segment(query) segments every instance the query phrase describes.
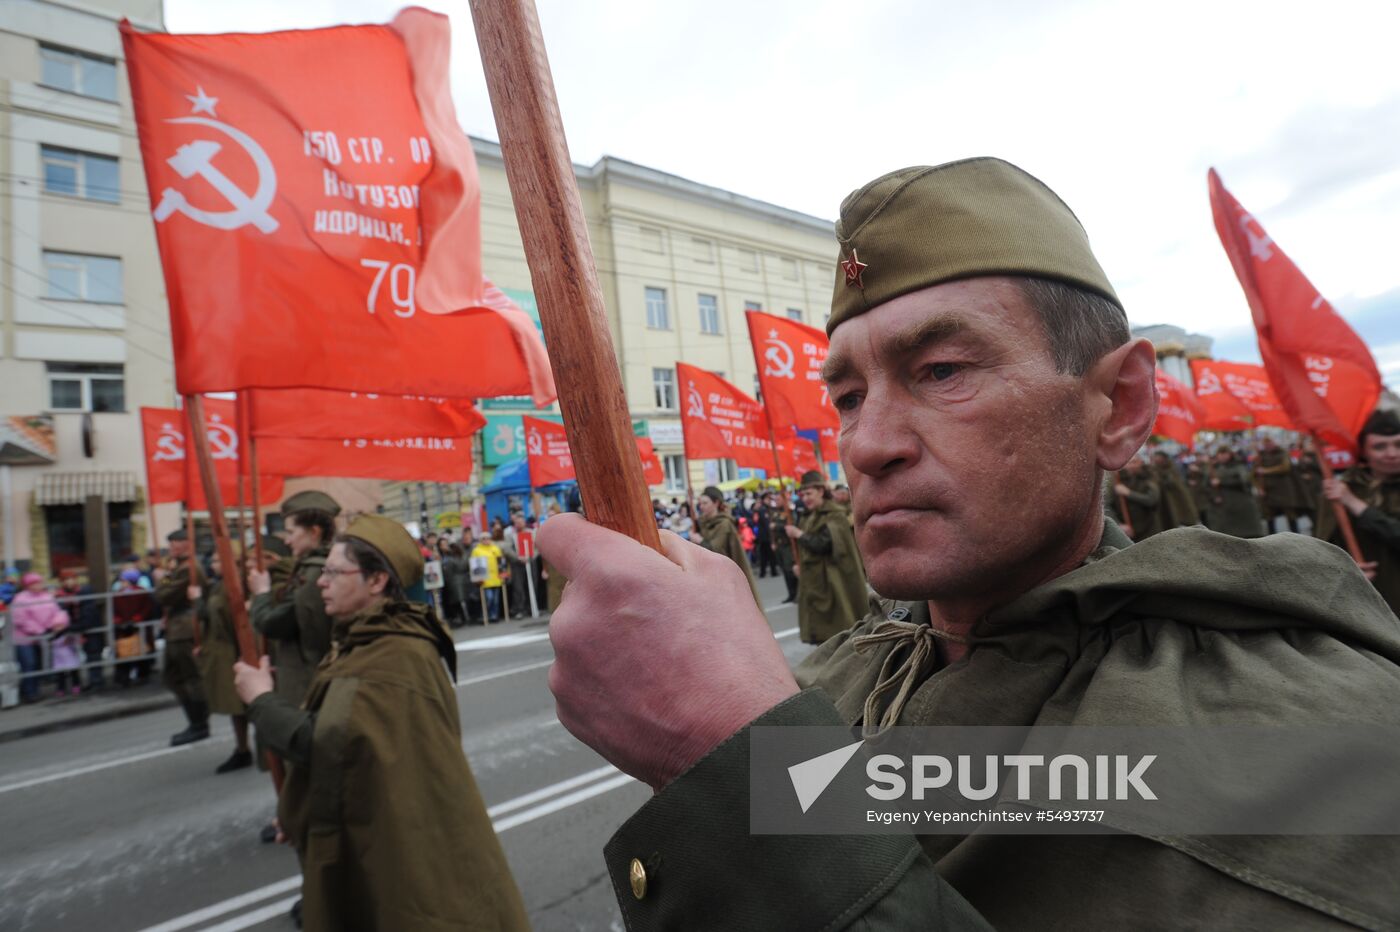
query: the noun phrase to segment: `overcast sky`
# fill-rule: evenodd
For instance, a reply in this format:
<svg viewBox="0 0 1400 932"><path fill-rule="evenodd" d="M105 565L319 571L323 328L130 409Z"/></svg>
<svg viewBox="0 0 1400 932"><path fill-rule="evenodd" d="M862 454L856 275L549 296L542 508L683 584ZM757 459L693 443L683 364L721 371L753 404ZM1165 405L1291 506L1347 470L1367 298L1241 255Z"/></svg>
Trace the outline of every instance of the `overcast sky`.
<svg viewBox="0 0 1400 932"><path fill-rule="evenodd" d="M586 165L608 154L829 219L846 193L888 170L982 154L1008 158L1049 184L1079 215L1134 324L1171 323L1213 336L1221 358L1258 361L1247 306L1213 229L1205 173L1214 165L1231 191L1371 345L1390 387L1400 390L1400 141L1400 2L1125 2L1005 0L978 4L916 0L667 0L537 0L572 157ZM164 0L171 32L260 31L386 21L404 4L386 0ZM453 91L462 127L473 135L497 140L466 1L424 4L454 17Z"/></svg>

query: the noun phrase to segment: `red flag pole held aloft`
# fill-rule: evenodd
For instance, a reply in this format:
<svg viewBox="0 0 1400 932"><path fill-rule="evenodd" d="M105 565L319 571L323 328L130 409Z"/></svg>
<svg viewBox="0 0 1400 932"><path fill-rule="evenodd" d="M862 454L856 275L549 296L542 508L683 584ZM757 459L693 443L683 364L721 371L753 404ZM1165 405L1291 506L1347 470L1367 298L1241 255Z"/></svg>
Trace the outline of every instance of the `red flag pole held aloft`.
<svg viewBox="0 0 1400 932"><path fill-rule="evenodd" d="M240 657L244 662L256 667L259 660L252 629L248 617L242 583L237 572L227 524L223 510L221 493L214 467L207 434L202 397L198 395L187 395L185 401L190 428L187 456L192 452L196 458L209 512L210 523L217 553L224 568L222 579L233 620Z"/></svg>
<svg viewBox="0 0 1400 932"><path fill-rule="evenodd" d="M589 520L629 536L661 552L661 546L635 442L572 163L569 155L537 14L532 0L472 0L471 9L503 154L571 450L575 459L580 493Z"/></svg>
<svg viewBox="0 0 1400 932"><path fill-rule="evenodd" d="M1356 563L1362 564L1365 560L1354 532L1350 514L1342 503L1338 501L1332 501L1333 510L1348 551ZM1334 473L1326 456L1319 454L1318 459L1324 481L1328 481L1334 478ZM1319 450L1323 448L1323 440L1316 435L1312 435L1314 444Z"/></svg>

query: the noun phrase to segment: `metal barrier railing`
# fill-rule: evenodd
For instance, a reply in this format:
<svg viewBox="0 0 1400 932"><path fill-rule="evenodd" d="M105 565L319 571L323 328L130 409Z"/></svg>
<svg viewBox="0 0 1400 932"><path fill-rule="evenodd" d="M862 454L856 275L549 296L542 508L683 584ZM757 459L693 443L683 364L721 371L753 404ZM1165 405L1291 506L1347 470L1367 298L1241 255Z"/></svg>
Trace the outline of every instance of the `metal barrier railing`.
<svg viewBox="0 0 1400 932"><path fill-rule="evenodd" d="M0 645L4 646L0 659L0 690L30 681L37 681L77 672L85 682L122 683L133 677L143 678L160 671L162 662L160 636L163 625L160 608L148 590L124 590L75 595L60 591L54 593L55 601L69 616L69 626L56 632L52 631L31 641L29 645L37 649L38 666L30 671L21 669L18 657L15 628L10 607L0 608ZM84 641L77 649L82 663L54 668L53 653L57 643L70 635ZM91 624L89 603L100 602L100 624ZM122 614L118 615L118 605L124 601ZM0 705L5 705L4 696L0 694Z"/></svg>

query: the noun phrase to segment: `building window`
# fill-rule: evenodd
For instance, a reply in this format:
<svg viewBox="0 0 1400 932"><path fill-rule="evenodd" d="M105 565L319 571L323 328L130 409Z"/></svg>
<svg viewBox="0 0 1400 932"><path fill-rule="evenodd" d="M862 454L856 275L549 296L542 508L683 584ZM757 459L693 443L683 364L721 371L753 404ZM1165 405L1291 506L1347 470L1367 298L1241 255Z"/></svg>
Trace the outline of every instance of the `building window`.
<svg viewBox="0 0 1400 932"><path fill-rule="evenodd" d="M786 314L789 319L800 322L803 320L803 311L798 308L790 308L792 307L786 309Z"/></svg>
<svg viewBox="0 0 1400 932"><path fill-rule="evenodd" d="M669 454L662 457L663 467L665 475L665 489L669 492L681 492L686 490L685 459L683 454Z"/></svg>
<svg viewBox="0 0 1400 932"><path fill-rule="evenodd" d="M121 259L116 258L50 251L45 251L43 255L48 285L47 297L53 299L112 304L120 304L123 300Z"/></svg>
<svg viewBox="0 0 1400 932"><path fill-rule="evenodd" d="M698 299L699 316L701 333L710 334L720 334L720 322L717 297L713 295L699 294Z"/></svg>
<svg viewBox="0 0 1400 932"><path fill-rule="evenodd" d="M742 271L757 273L759 271L758 264L758 255L756 251L744 249L739 249L739 265Z"/></svg>
<svg viewBox="0 0 1400 932"><path fill-rule="evenodd" d="M721 459L717 461L718 482L727 482L736 480L738 476L737 466L734 460L730 459Z"/></svg>
<svg viewBox="0 0 1400 932"><path fill-rule="evenodd" d="M760 375L756 372L754 375L753 386L753 398L760 403L762 403L761 381Z"/></svg>
<svg viewBox="0 0 1400 932"><path fill-rule="evenodd" d="M111 203L119 203L118 161L115 157L100 155L44 145L41 149L44 177L44 189L46 193L58 194Z"/></svg>
<svg viewBox="0 0 1400 932"><path fill-rule="evenodd" d="M666 291L660 288L646 287L645 294L647 325L650 329L670 330Z"/></svg>
<svg viewBox="0 0 1400 932"><path fill-rule="evenodd" d="M796 260L788 258L780 258L783 279L794 281L798 280L799 274L798 264Z"/></svg>
<svg viewBox="0 0 1400 932"><path fill-rule="evenodd" d="M653 376L654 397L656 408L664 410L675 410L677 406L676 399L675 370L668 368L652 368Z"/></svg>
<svg viewBox="0 0 1400 932"><path fill-rule="evenodd" d="M744 309L746 312L751 311L755 311L762 312L763 306L761 302L746 300L744 303Z"/></svg>
<svg viewBox="0 0 1400 932"><path fill-rule="evenodd" d="M124 367L119 364L89 364L47 363L50 400L49 410L106 413L125 412Z"/></svg>
<svg viewBox="0 0 1400 932"><path fill-rule="evenodd" d="M659 254L664 254L664 239L662 230L648 227L640 227L641 247L644 251Z"/></svg>
<svg viewBox="0 0 1400 932"><path fill-rule="evenodd" d="M50 560L50 572L56 574L67 569L87 566L86 539L86 518L84 505L44 506L44 514ZM106 503L109 552L114 563L133 552L131 503Z"/></svg>
<svg viewBox="0 0 1400 932"><path fill-rule="evenodd" d="M715 260L714 243L708 239L698 238L692 238L692 244L694 252L694 260L699 263L706 264L713 264Z"/></svg>
<svg viewBox="0 0 1400 932"><path fill-rule="evenodd" d="M113 59L47 45L41 45L41 83L47 87L113 102L117 100L116 65Z"/></svg>

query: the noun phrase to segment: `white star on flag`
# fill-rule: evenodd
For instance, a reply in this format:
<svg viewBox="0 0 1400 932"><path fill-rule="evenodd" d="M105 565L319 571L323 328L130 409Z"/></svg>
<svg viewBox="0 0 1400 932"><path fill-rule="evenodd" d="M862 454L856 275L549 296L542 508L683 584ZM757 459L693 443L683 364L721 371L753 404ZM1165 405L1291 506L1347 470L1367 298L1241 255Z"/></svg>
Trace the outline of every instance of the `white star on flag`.
<svg viewBox="0 0 1400 932"><path fill-rule="evenodd" d="M778 335L778 331L775 329L770 329L769 336L775 339Z"/></svg>
<svg viewBox="0 0 1400 932"><path fill-rule="evenodd" d="M193 107L192 112L197 114L201 112L206 112L212 117L216 117L215 108L218 98L208 96L204 91L202 86L197 86L197 95L185 95L192 103Z"/></svg>

